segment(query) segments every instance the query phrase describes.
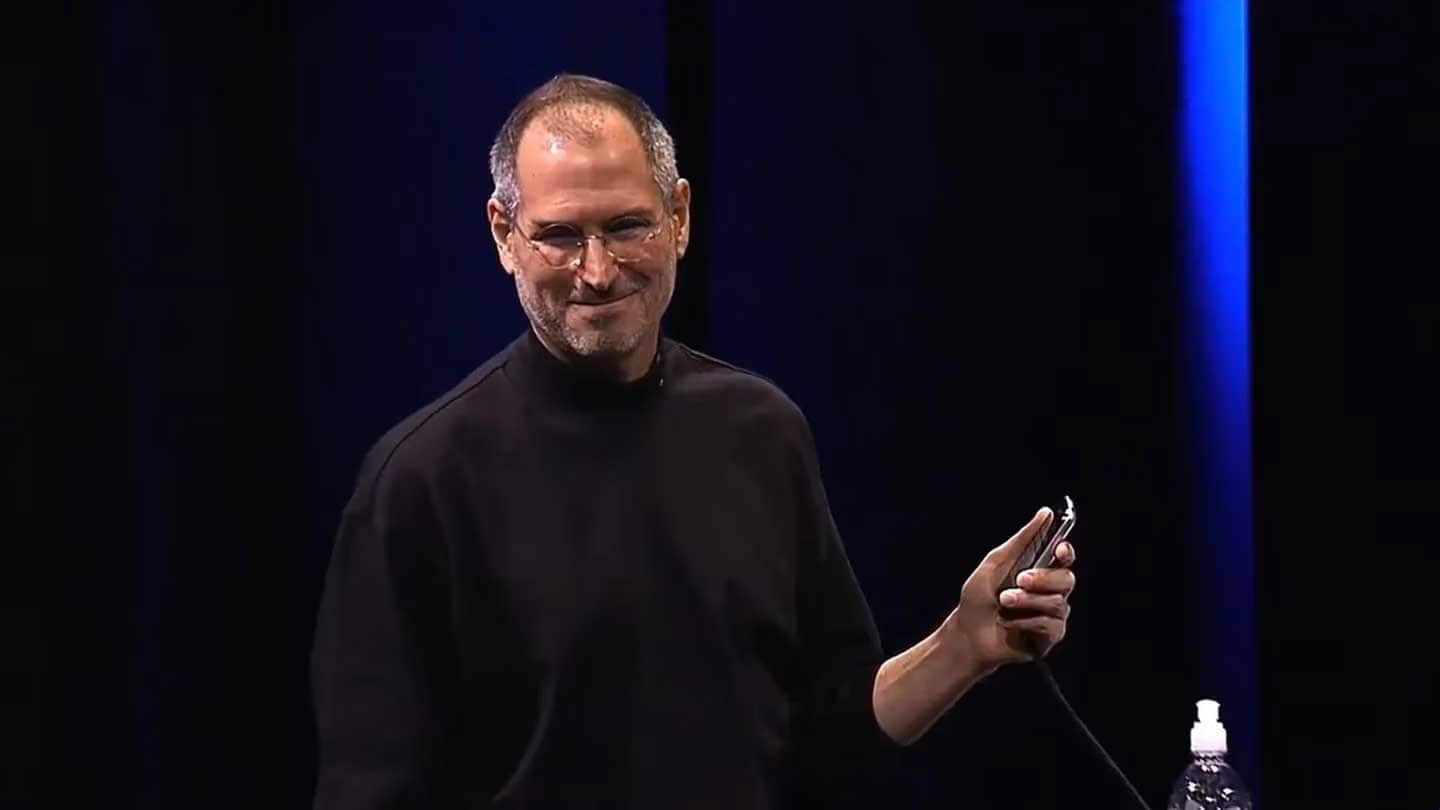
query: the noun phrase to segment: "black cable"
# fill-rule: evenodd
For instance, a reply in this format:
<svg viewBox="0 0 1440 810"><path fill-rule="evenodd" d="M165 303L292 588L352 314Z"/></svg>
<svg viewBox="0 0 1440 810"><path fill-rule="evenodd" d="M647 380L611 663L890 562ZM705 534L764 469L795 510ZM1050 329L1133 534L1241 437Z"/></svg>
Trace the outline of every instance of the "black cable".
<svg viewBox="0 0 1440 810"><path fill-rule="evenodd" d="M1140 808L1150 810L1143 797L1132 784L1067 701L1058 683L1043 658L1036 658L1035 662L1055 696L1064 707L1074 722L1084 733L1095 749L1129 790Z"/></svg>

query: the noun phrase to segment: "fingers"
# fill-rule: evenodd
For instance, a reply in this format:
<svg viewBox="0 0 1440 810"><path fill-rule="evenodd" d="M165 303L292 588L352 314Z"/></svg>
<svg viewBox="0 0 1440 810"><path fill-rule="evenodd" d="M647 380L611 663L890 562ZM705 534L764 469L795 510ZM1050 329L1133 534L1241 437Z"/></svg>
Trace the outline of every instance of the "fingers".
<svg viewBox="0 0 1440 810"><path fill-rule="evenodd" d="M1030 569L1023 572L1017 577L1016 584L1026 591L1034 593L1063 594L1069 594L1073 592L1076 582L1075 574L1067 568L1045 568L1043 569Z"/></svg>
<svg viewBox="0 0 1440 810"><path fill-rule="evenodd" d="M1075 561L1076 553L1074 548L1067 540L1059 544L1056 549L1056 565L1060 567L1071 567Z"/></svg>
<svg viewBox="0 0 1440 810"><path fill-rule="evenodd" d="M1060 641L1064 637L1066 625L1062 620L1047 616L1036 616L1027 618L1009 619L1000 619L1000 625L1008 630L1013 630L1035 635L1040 637L1041 641L1040 646L1047 649Z"/></svg>
<svg viewBox="0 0 1440 810"><path fill-rule="evenodd" d="M1063 620L1069 618L1070 606L1063 594L1040 594L1027 592L1019 589L1007 589L1000 594L1000 603L1006 610L1002 617L1002 625L1007 616L1017 617L1037 614Z"/></svg>

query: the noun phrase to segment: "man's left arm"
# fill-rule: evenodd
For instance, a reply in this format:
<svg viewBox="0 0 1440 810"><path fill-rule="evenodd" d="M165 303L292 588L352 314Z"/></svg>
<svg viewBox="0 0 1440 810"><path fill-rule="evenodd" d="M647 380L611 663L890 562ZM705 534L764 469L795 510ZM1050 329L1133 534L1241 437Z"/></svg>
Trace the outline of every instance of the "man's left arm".
<svg viewBox="0 0 1440 810"><path fill-rule="evenodd" d="M1056 551L1057 567L1022 572L1016 588L996 593L1008 570L1033 535L1044 528L1052 517L1048 509L1042 509L1010 539L990 551L963 585L959 603L935 631L909 649L883 662L875 678L872 699L876 720L888 736L905 746L917 740L979 681L1007 663L1031 660L1037 650L1042 656L1064 637L1069 610L1068 597L1074 587L1074 548L1066 541Z"/></svg>

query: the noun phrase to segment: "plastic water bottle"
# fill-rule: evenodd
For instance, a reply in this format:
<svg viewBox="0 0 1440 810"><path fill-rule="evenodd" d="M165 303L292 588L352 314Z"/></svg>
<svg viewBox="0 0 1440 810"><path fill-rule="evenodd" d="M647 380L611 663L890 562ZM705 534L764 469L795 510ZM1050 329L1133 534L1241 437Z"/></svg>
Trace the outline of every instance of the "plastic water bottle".
<svg viewBox="0 0 1440 810"><path fill-rule="evenodd" d="M1198 716L1190 734L1193 761L1176 781L1167 806L1167 810L1252 810L1251 799L1238 774L1226 761L1227 745L1226 730L1219 720L1219 703L1213 700L1203 699L1196 702Z"/></svg>

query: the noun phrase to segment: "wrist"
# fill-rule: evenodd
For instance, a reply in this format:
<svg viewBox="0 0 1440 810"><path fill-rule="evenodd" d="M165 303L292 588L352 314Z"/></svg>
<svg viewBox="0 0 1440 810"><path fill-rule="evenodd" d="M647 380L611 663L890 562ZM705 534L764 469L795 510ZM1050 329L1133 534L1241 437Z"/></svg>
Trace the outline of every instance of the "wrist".
<svg viewBox="0 0 1440 810"><path fill-rule="evenodd" d="M960 617L958 609L946 618L937 632L937 644L943 656L949 659L952 671L969 673L967 680L978 681L1000 668L1000 662L989 661L981 652L981 648L972 630Z"/></svg>

